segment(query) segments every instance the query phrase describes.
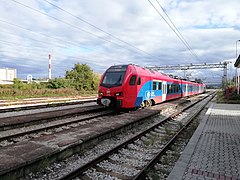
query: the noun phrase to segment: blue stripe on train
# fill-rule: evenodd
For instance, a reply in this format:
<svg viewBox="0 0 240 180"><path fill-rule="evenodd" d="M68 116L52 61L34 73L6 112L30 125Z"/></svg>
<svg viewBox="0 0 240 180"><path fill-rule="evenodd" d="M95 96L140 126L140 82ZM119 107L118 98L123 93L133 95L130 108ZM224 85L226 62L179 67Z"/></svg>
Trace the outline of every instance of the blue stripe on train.
<svg viewBox="0 0 240 180"><path fill-rule="evenodd" d="M162 95L162 90L152 90L153 85L153 81L147 81L142 87L138 93L135 104L135 107L139 107L144 100L147 100L152 99L156 97L161 97ZM170 95L174 95L181 94L181 91L182 89L183 94L185 92L183 87L184 83L183 85L179 84L180 85L179 91L177 92L167 92L167 96ZM198 90L194 90L194 91L192 90L191 92L196 93L198 92ZM189 91L190 93L190 89L188 85L188 93ZM167 85L168 83L170 85L174 83L171 83L167 82ZM180 91L180 87L181 89Z"/></svg>
<svg viewBox="0 0 240 180"><path fill-rule="evenodd" d="M138 93L135 104L135 107L139 107L144 100L146 100L153 99L153 98L162 96L162 90L152 90L153 85L153 81L147 81L142 87Z"/></svg>
<svg viewBox="0 0 240 180"><path fill-rule="evenodd" d="M147 100L152 99L156 97L161 97L162 95L162 89L160 90L152 90L153 85L153 81L147 81L142 87L138 93L135 104L135 107L139 107L144 100ZM178 92L177 92L172 93L174 92L169 93L168 91L167 95L173 95L180 94L181 92L180 88ZM166 83L169 84L174 84L172 83ZM181 84L180 87L181 88L182 88Z"/></svg>

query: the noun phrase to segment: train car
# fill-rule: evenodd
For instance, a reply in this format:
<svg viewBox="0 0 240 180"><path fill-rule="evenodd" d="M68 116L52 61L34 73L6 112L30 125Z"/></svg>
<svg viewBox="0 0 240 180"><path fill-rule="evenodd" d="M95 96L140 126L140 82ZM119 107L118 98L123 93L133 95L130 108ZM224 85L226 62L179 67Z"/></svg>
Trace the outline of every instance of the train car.
<svg viewBox="0 0 240 180"><path fill-rule="evenodd" d="M172 78L162 73L154 71L132 64L127 65L120 65L112 66L106 70L101 78L99 88L97 103L104 106L125 109L144 107L150 106L165 101L200 93L204 92L206 85Z"/></svg>

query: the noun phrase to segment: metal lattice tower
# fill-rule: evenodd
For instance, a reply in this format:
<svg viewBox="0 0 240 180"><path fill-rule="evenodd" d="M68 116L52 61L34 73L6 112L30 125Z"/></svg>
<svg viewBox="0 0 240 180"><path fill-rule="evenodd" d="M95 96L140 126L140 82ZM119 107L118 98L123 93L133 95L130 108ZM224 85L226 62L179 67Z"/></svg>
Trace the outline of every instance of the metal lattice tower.
<svg viewBox="0 0 240 180"><path fill-rule="evenodd" d="M208 63L200 64L192 64L192 63L189 65L176 65L168 66L170 65L162 66L153 66L145 67L152 70L160 71L158 70L182 70L184 71L184 75L185 77L185 72L186 70L201 69L208 69L219 68L223 68L223 87L224 89L227 85L227 64L229 64L229 62L219 62L221 63L217 63L207 64Z"/></svg>

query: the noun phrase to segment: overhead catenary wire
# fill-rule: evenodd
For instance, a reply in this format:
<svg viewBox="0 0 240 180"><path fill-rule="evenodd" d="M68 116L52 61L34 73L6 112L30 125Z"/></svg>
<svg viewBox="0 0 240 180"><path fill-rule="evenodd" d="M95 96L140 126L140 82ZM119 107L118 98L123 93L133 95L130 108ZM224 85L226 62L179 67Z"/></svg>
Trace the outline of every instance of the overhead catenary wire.
<svg viewBox="0 0 240 180"><path fill-rule="evenodd" d="M165 22L170 28L179 39L185 46L194 57L198 60L199 60L198 56L194 53L193 52L191 48L184 38L182 38L183 36L179 34L177 28L176 30L175 25L171 25L166 19L159 11L150 0L147 1L150 3L150 4L155 10L159 15ZM161 4L157 1L159 5Z"/></svg>
<svg viewBox="0 0 240 180"><path fill-rule="evenodd" d="M62 42L61 45L59 42L59 45L55 45L62 48L65 48L60 46L62 46L62 43L65 47L66 43L78 47L89 50L93 50L90 48L88 48L83 46L79 46L79 44L76 44L72 42L68 41L58 38L45 34L31 30L32 29L25 28L21 26L14 24L10 22L5 21L0 19L0 22L4 23L9 25L23 30L28 31L32 33L46 37L54 40ZM99 57L99 54L104 55L106 54L96 53L98 54L91 54L94 56ZM117 61L115 59L111 58L111 60ZM49 42L45 42L45 43L45 44L49 44ZM6 32L9 34L12 34L8 32ZM104 59L107 59L105 56ZM44 43L44 41L42 41L43 43Z"/></svg>
<svg viewBox="0 0 240 180"><path fill-rule="evenodd" d="M43 59L41 58L46 57L46 54L38 54L40 53L36 54L36 53L30 55L23 52L21 47L18 48L20 49L12 50L14 49L8 50L0 50L0 54L3 55L4 55L5 59L7 57L16 57L18 61L19 60L22 59L26 60L27 59L31 61L34 59ZM1 60L4 58L1 58L0 61L1 63ZM20 63L19 65L21 65Z"/></svg>
<svg viewBox="0 0 240 180"><path fill-rule="evenodd" d="M64 21L48 14L41 11L32 7L15 0L11 0L11 1L20 5L24 7L32 10L41 14L49 17L55 20L71 27L77 30L84 32L104 41L111 43L128 50L130 50L125 47L126 46L120 45L120 44L109 40L103 37L97 35L93 33L83 29L79 27ZM148 53L147 55L152 57L156 58L156 57ZM136 48L135 45L134 47ZM139 52L139 49L138 50Z"/></svg>
<svg viewBox="0 0 240 180"><path fill-rule="evenodd" d="M65 48L66 50L67 46L64 44L65 45L60 45L51 41L49 42L47 42L40 40L28 37L28 39L29 39L36 42L41 43L46 45L47 43L47 45L51 44L55 44L53 45L61 48ZM5 31L0 30L0 32L5 33L9 35L19 37L18 35Z"/></svg>
<svg viewBox="0 0 240 180"><path fill-rule="evenodd" d="M71 44L75 46L79 46L72 42L63 40L63 39L58 38L45 34L31 30L32 29L25 28L16 24L14 24L10 22L8 22L4 20L0 19L0 22L5 23L12 26L17 27L17 28L25 30L30 32L33 33L43 36L59 41L63 43L66 43ZM85 49L92 50L89 48L87 48L83 46L80 47Z"/></svg>
<svg viewBox="0 0 240 180"><path fill-rule="evenodd" d="M182 34L171 19L165 10L159 2L158 0L155 1L157 2L159 6L162 10L172 25L175 29L186 44L194 55L198 60L198 58L197 54L193 51L191 47Z"/></svg>
<svg viewBox="0 0 240 180"><path fill-rule="evenodd" d="M0 50L1 53L7 53L11 54L11 56L15 54L21 54L21 56L35 58L40 59L38 58L43 59L45 56L46 58L46 53L44 53L43 54L43 49L45 48L39 47L25 46L21 44L16 43L2 40L0 39L1 44L4 44L11 47L11 51L4 50ZM97 58L99 57L96 55L90 58L93 58L91 59L85 59L87 58L79 55L71 56L70 56L67 54L65 54L60 51L55 50L54 54L55 59L62 60L66 60L64 59L71 60L75 60L80 59L89 61L89 62ZM108 58L103 58L106 60L117 61L120 59L116 59L107 57ZM30 55L28 54L32 52L32 54ZM42 53L40 53L38 52L42 52ZM57 54L59 55L56 55Z"/></svg>
<svg viewBox="0 0 240 180"><path fill-rule="evenodd" d="M43 53L45 49L44 47L34 46L35 47L28 45L30 46L28 46L18 43L2 40L0 39L1 44L4 44L12 48L12 49L16 49L19 50L14 53L17 54L21 54L19 53L23 54L25 51L25 53L34 52L35 56L37 53L37 55L42 56L42 55L46 56L47 55ZM41 52L42 54L39 53ZM35 57L37 57L36 55Z"/></svg>
<svg viewBox="0 0 240 180"><path fill-rule="evenodd" d="M31 54L30 56L26 54L24 54L22 50L22 46L19 46L19 47L14 50L15 49L7 50L0 50L0 54L7 53L9 57L10 56L15 56L15 54L21 54L21 59L24 58L24 59L29 58L27 59L32 60L33 57L38 59L41 58L41 59L47 56L46 55L45 53L38 54L40 53L36 54ZM53 55L54 59L58 59L62 60L66 59L70 60L74 60L78 61L76 60L92 61L94 59L87 59L86 57L80 56L72 56L66 55L65 54L66 58L64 56L64 59L60 53L57 54L59 55ZM1 43L5 43L3 42L0 40ZM55 61L53 62L57 62L59 61ZM65 66L64 64L63 66ZM30 50L31 52L31 49Z"/></svg>
<svg viewBox="0 0 240 180"><path fill-rule="evenodd" d="M47 55L45 54L39 54L40 50L44 50L44 47L34 47L29 45L29 46L24 45L19 43L2 40L0 39L1 44L6 44L6 45L16 49L15 51L13 50L10 52L5 50L0 52L4 53L19 54L19 53L23 54L25 52L29 53L30 52L36 52L36 51L38 52L34 54L34 57L43 57ZM64 59L69 59L69 55L65 54L61 51L57 51L57 49L56 48L56 53L59 54L61 54L61 56L57 56L55 55L54 57L60 60ZM71 56L71 59L84 59L81 56L77 55L73 56ZM111 58L110 59L108 55L108 57L104 57L104 59L113 61L117 61L117 59ZM98 58L97 54L92 54L93 61L94 57L97 58ZM47 44L47 42L41 41L39 42L46 44ZM16 35L6 32L7 33L11 35L17 36ZM61 48L66 48L64 47L58 46ZM33 57L33 55L30 56ZM90 61L90 59L87 60ZM6 31L1 31L4 32ZM26 49L27 51L24 50ZM35 55L37 54L38 56Z"/></svg>
<svg viewBox="0 0 240 180"><path fill-rule="evenodd" d="M9 50L0 50L0 55L2 54L3 56L3 53L5 57L18 58L15 60L19 61L23 59L25 63L27 60L32 61L34 59L38 60L43 59L45 59L46 55L45 53L35 53L30 55L26 54L22 51L22 47L20 45L18 48ZM89 59L89 57L79 56L73 56L65 55L65 57L58 53L53 56L54 59L63 60L67 59L70 60L75 60L76 62L76 64L79 60L85 62L90 62L94 60L95 59ZM61 65L57 64L61 61L54 61L51 63L53 63L55 68L53 69L60 67L65 67L66 69L66 65ZM19 58L19 54L21 55ZM21 63L20 67L22 65ZM28 52L30 52L29 50ZM0 61L1 63L1 59ZM47 64L46 65L47 67Z"/></svg>
<svg viewBox="0 0 240 180"><path fill-rule="evenodd" d="M137 50L142 52L150 56L154 56L153 55L133 45L121 39L106 31L87 21L82 18L79 17L60 7L55 4L52 3L47 0L44 0L44 1L58 9L72 16L73 17L74 17L79 20L98 30L117 40L130 46Z"/></svg>

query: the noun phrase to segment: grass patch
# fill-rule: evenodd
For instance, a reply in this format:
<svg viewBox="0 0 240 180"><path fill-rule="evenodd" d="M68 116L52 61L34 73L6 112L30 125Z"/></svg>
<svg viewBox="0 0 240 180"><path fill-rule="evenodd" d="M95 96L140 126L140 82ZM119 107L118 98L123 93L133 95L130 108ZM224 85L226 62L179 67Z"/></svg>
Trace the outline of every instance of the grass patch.
<svg viewBox="0 0 240 180"><path fill-rule="evenodd" d="M47 89L28 89L24 90L6 89L0 89L0 94L1 100L19 100L27 98L31 98L50 97L63 97L82 96L96 96L98 92L94 91L78 91L74 89L69 88L55 89L49 89L45 88Z"/></svg>

